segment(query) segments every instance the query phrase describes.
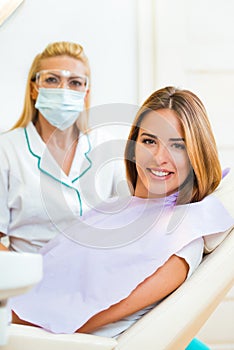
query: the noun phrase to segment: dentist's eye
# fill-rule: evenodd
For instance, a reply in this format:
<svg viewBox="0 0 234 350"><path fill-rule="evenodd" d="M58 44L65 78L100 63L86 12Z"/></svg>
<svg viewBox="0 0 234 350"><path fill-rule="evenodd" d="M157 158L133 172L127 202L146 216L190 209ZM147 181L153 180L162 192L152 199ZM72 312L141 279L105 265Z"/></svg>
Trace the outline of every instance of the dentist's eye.
<svg viewBox="0 0 234 350"><path fill-rule="evenodd" d="M78 87L83 85L82 84L79 80L71 80L69 83L69 85L78 86Z"/></svg>
<svg viewBox="0 0 234 350"><path fill-rule="evenodd" d="M49 76L51 77L47 77L44 81L44 83L49 84L55 84L59 83L59 82L58 78L57 78L53 76Z"/></svg>

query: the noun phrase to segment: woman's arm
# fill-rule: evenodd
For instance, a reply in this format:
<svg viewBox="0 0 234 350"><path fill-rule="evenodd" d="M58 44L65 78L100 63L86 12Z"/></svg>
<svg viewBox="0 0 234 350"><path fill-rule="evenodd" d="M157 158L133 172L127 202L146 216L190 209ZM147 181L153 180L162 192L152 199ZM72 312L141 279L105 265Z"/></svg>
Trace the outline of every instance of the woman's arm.
<svg viewBox="0 0 234 350"><path fill-rule="evenodd" d="M0 251L8 251L8 248L0 242ZM0 234L0 240L1 238L1 237L5 236L4 235L1 231Z"/></svg>
<svg viewBox="0 0 234 350"><path fill-rule="evenodd" d="M112 306L108 309L101 312L92 317L88 322L76 331L78 332L85 333L89 333L104 325L117 321L138 311L164 298L176 289L185 281L189 268L188 263L182 258L174 255L169 258L169 260L153 274L142 282L127 298Z"/></svg>
<svg viewBox="0 0 234 350"><path fill-rule="evenodd" d="M1 243L0 244L0 251L9 251L7 247Z"/></svg>

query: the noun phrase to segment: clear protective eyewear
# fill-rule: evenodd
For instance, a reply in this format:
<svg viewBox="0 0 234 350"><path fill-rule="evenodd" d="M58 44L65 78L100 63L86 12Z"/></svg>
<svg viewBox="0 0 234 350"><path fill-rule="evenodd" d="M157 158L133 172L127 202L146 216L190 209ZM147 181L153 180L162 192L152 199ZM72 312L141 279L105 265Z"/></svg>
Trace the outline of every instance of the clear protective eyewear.
<svg viewBox="0 0 234 350"><path fill-rule="evenodd" d="M43 70L36 73L36 82L39 88L41 87L46 88L64 88L71 89L71 90L84 92L88 90L88 77L83 75L79 75L75 73L68 70L61 70L54 69L50 70Z"/></svg>

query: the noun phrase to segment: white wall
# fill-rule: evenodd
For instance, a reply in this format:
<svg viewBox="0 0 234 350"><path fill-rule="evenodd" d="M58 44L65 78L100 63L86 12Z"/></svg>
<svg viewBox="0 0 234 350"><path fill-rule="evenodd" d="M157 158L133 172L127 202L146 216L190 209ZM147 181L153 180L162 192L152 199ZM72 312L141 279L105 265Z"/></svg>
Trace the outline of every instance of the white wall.
<svg viewBox="0 0 234 350"><path fill-rule="evenodd" d="M137 67L136 52L137 48L136 29L136 1L132 0L64 0L25 0L12 16L0 27L0 87L1 91L0 100L0 130L5 130L12 126L19 116L22 108L25 86L28 70L35 55L42 50L49 42L62 40L75 41L83 45L90 61L92 72L92 106L109 103L137 103Z"/></svg>
<svg viewBox="0 0 234 350"><path fill-rule="evenodd" d="M234 123L233 98L234 68L234 23L233 19L234 7L234 0L198 0L194 1L190 0L156 0L155 16L156 58L157 63L155 73L155 88L169 84L190 89L196 93L202 100L206 106L217 142L223 167L228 166L234 167L234 139L233 135Z"/></svg>

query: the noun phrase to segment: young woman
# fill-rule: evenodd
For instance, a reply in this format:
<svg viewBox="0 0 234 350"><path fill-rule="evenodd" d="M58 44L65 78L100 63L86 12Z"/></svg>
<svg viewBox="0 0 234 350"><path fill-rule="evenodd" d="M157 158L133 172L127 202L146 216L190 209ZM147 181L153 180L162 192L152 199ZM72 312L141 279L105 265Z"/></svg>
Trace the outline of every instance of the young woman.
<svg viewBox="0 0 234 350"><path fill-rule="evenodd" d="M204 106L197 96L189 91L168 87L155 92L148 98L140 109L133 124L125 152L127 174L132 193L127 199L111 200L86 214L81 220L74 221L64 228L64 234L58 236L44 247L41 252L44 259L44 279L27 295L14 298L11 305L14 312L13 322L30 322L53 332L63 333L82 332L108 336L117 336L183 283L193 272L201 261L203 252L203 240L201 236L223 231L233 225L233 220L212 193L220 183L222 175L215 142ZM213 220L206 220L207 212Z"/></svg>
<svg viewBox="0 0 234 350"><path fill-rule="evenodd" d="M78 215L82 216L87 209L94 206L96 202L112 196L115 192L115 186L119 179L124 178L114 162L96 175L96 170L105 160L99 146L110 138L100 127L92 131L88 131L88 113L90 90L90 69L88 60L81 45L70 42L55 42L47 46L44 51L35 57L28 75L24 105L22 115L12 130L0 135L0 156L1 160L0 175L0 237L8 234L11 250L20 251L35 252L58 233L58 227L60 223L69 222Z"/></svg>

